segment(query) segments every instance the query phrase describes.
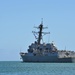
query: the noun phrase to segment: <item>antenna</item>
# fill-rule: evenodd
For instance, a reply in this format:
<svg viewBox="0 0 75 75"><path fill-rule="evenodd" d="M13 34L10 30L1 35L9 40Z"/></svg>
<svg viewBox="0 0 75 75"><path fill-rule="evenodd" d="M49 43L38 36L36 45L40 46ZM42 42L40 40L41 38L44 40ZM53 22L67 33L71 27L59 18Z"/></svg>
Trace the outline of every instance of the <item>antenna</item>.
<svg viewBox="0 0 75 75"><path fill-rule="evenodd" d="M43 26L43 18L41 18L41 23Z"/></svg>
<svg viewBox="0 0 75 75"><path fill-rule="evenodd" d="M48 44L50 41L50 35L49 33L48 40Z"/></svg>

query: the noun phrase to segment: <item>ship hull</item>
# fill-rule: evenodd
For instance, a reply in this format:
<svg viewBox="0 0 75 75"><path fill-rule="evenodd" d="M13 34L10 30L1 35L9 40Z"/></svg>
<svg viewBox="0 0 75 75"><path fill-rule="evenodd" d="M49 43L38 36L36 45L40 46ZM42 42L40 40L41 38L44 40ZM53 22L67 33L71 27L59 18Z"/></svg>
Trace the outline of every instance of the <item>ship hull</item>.
<svg viewBox="0 0 75 75"><path fill-rule="evenodd" d="M21 56L24 63L25 62L43 62L56 63L75 63L75 58L67 57L69 58L60 58L52 56L53 57L49 56Z"/></svg>

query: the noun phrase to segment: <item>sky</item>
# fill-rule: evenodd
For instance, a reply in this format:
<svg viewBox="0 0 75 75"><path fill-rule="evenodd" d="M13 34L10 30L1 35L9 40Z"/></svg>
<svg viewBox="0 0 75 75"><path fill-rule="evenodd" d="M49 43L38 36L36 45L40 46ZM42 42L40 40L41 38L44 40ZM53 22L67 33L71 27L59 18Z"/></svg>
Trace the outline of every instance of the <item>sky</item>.
<svg viewBox="0 0 75 75"><path fill-rule="evenodd" d="M41 18L43 18L43 25L48 27L48 29L43 30L49 32L50 32L50 36L49 34L43 37L44 42L50 42L54 41L54 42L58 49L63 50L66 48L66 50L68 50L75 51L75 0L0 0L0 61L21 61L19 53L22 52L27 52L28 46L36 40L34 37L32 33L32 31L38 31L33 27L40 25L41 21Z"/></svg>

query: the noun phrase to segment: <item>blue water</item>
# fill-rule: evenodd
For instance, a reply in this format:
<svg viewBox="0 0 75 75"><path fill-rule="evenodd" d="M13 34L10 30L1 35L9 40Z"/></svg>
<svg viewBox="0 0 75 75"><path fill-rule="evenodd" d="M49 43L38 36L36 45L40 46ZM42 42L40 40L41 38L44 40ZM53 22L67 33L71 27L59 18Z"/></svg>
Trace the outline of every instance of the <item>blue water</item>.
<svg viewBox="0 0 75 75"><path fill-rule="evenodd" d="M75 75L75 63L23 63L19 61L0 61L0 75Z"/></svg>

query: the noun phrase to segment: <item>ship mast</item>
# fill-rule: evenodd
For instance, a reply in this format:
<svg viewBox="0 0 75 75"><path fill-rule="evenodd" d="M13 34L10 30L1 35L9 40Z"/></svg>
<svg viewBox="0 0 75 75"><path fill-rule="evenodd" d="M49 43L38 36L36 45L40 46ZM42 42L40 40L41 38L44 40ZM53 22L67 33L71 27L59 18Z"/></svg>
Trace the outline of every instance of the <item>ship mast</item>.
<svg viewBox="0 0 75 75"><path fill-rule="evenodd" d="M38 43L39 45L42 38L42 33L43 25L41 23L39 26L39 30L38 34L39 33L38 39Z"/></svg>
<svg viewBox="0 0 75 75"><path fill-rule="evenodd" d="M34 35L37 40L38 45L40 45L41 41L43 35L42 34L46 35L44 34L50 34L50 32L42 32L43 28L44 29L48 27L43 27L43 19L42 19L41 23L38 27L34 27L40 30L39 31L39 32L32 31ZM38 32L38 37L36 37L35 33L36 35Z"/></svg>

